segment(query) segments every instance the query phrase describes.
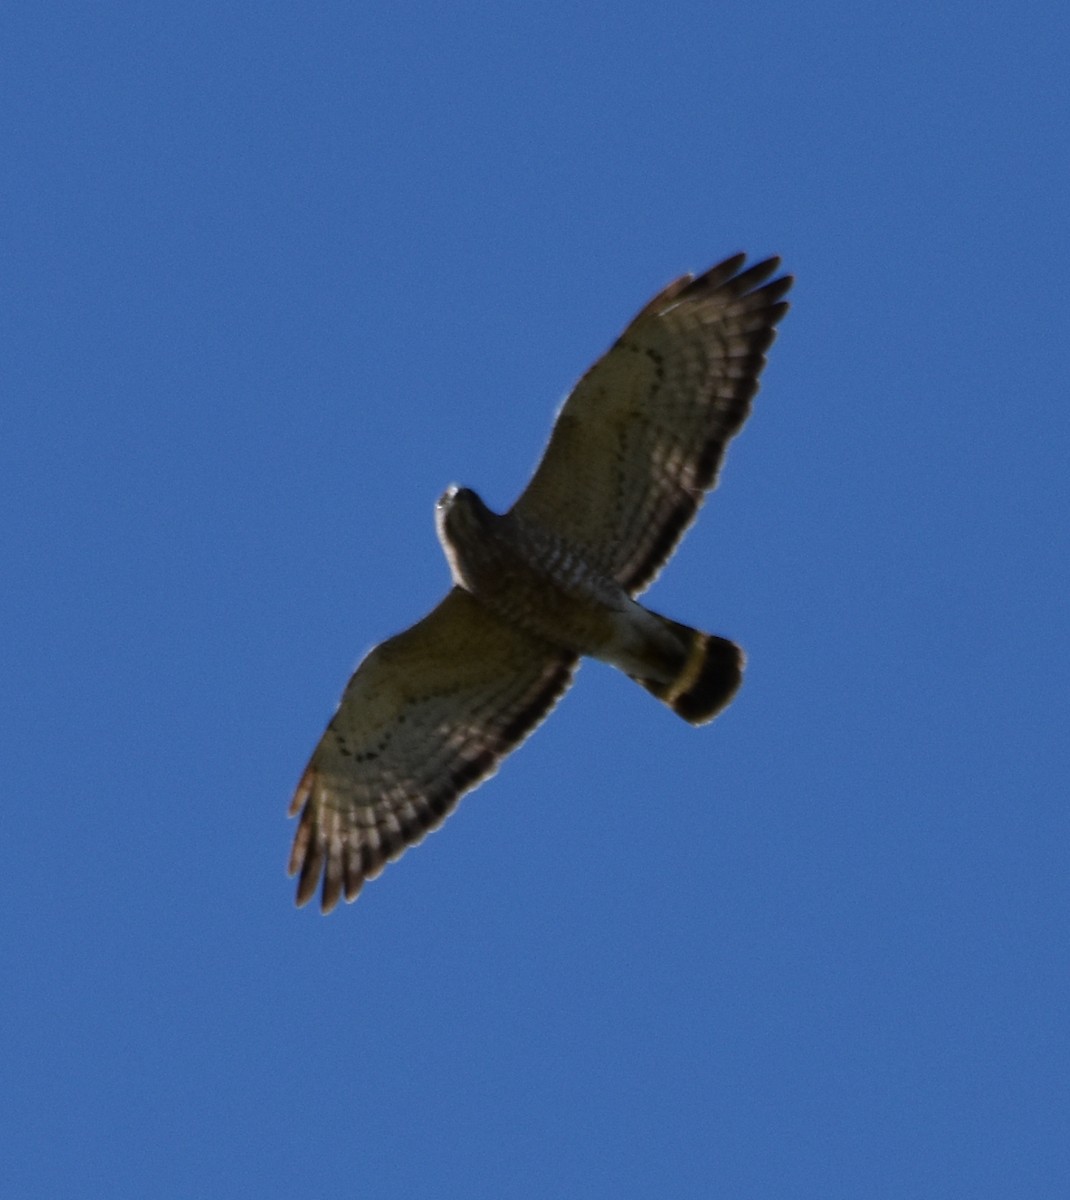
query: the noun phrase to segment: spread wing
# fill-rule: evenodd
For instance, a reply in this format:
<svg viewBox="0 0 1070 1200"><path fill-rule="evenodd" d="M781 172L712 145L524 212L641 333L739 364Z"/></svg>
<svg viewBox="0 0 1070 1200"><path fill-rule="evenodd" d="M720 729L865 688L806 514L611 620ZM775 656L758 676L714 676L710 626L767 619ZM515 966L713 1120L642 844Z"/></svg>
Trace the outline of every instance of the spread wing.
<svg viewBox="0 0 1070 1200"><path fill-rule="evenodd" d="M568 539L634 596L648 586L669 557L714 483L727 443L745 421L778 322L789 308L782 298L793 283L790 276L767 282L780 264L774 257L742 270L746 257L740 253L694 279L690 274L672 283L645 306L614 345L581 379L561 409L541 463L513 510Z"/></svg>
<svg viewBox="0 0 1070 1200"><path fill-rule="evenodd" d="M542 721L571 682L576 658L497 620L463 590L455 587L432 612L411 628L376 647L361 661L297 788L289 813L301 813L290 858L289 874L299 873L297 904L305 904L315 892L322 873L322 910L328 913L342 896L353 901L364 883L445 819L463 794L496 770L498 763Z"/></svg>

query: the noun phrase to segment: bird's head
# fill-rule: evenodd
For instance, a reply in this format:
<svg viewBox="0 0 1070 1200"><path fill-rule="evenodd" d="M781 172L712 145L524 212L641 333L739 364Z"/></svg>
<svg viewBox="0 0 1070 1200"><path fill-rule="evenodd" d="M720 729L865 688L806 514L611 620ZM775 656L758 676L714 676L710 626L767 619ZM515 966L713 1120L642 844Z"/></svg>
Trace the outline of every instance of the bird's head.
<svg viewBox="0 0 1070 1200"><path fill-rule="evenodd" d="M496 517L473 490L455 485L450 485L438 500L436 506L436 524L439 538L443 546L451 557L464 547L484 540Z"/></svg>
<svg viewBox="0 0 1070 1200"><path fill-rule="evenodd" d="M473 529L485 528L493 519L493 515L474 490L453 484L448 487L436 503L436 519L441 527L460 532L466 528Z"/></svg>

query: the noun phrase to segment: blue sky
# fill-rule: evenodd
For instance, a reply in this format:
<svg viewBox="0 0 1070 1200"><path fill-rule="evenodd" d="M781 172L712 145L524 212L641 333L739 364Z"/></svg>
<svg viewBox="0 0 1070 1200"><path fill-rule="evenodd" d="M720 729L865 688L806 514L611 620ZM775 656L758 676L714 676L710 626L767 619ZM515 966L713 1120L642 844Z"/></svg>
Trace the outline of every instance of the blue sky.
<svg viewBox="0 0 1070 1200"><path fill-rule="evenodd" d="M423 1197L1044 1198L1070 1195L1068 1066L1067 391L1067 16L1053 4L555 4L199 4L14 4L4 16L2 392L0 419L4 775L0 1190L8 1197ZM694 731L610 669L589 663L552 720L435 834L329 919L292 906L285 810L296 780L357 658L433 606L449 578L433 530L433 500L453 480L506 507L524 484L566 390L657 287L737 250L780 254L799 280L752 419L730 451L720 487L649 600L658 610L741 641L750 658L744 690L717 723Z"/></svg>

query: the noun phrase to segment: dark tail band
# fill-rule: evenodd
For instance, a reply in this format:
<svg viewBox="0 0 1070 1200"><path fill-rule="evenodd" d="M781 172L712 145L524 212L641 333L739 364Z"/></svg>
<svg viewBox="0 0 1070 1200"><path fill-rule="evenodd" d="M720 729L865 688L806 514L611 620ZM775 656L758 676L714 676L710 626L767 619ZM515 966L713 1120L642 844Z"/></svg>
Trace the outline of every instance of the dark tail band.
<svg viewBox="0 0 1070 1200"><path fill-rule="evenodd" d="M683 667L676 679L668 683L660 683L640 678L635 680L690 724L700 725L712 720L730 701L741 684L745 657L741 648L727 639L703 633L672 623L677 632L686 632L691 637L691 646Z"/></svg>

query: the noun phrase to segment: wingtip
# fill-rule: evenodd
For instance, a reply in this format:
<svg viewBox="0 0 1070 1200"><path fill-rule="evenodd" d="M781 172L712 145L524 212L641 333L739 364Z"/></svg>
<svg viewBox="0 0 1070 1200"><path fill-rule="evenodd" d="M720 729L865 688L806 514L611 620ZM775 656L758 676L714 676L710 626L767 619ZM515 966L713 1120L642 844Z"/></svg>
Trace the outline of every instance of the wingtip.
<svg viewBox="0 0 1070 1200"><path fill-rule="evenodd" d="M314 769L310 764L305 770L296 788L288 809L288 816L293 817L301 812L311 792L314 779Z"/></svg>
<svg viewBox="0 0 1070 1200"><path fill-rule="evenodd" d="M695 277L687 287L688 294L708 295L724 289L736 296L740 297L756 289L773 275L782 263L779 255L770 256L747 265L747 253L740 252L729 256Z"/></svg>

